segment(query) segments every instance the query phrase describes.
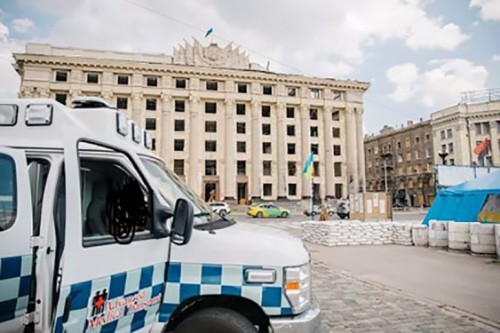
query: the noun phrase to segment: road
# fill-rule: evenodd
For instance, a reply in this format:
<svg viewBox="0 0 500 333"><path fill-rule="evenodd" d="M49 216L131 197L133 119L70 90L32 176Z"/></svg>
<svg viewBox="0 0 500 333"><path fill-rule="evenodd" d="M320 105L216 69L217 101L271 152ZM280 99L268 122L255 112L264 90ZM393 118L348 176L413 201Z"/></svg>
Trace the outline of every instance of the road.
<svg viewBox="0 0 500 333"><path fill-rule="evenodd" d="M311 254L313 265L313 293L322 310L322 324L321 333L334 332L500 332L500 265L489 258L476 257L466 254L458 254L426 248L397 246L398 245L329 247L306 243ZM289 219L255 219L242 216L234 216L239 221L245 223L260 224L286 231L293 235L300 237L302 216ZM420 216L402 212L394 218L399 221L417 221Z"/></svg>

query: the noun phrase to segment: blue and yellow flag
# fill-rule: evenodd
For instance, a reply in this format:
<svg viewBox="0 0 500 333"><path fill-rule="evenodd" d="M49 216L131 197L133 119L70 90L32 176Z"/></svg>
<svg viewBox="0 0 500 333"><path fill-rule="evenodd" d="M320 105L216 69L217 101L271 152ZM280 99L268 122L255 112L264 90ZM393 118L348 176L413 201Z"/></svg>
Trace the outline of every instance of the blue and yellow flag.
<svg viewBox="0 0 500 333"><path fill-rule="evenodd" d="M308 157L305 163L303 171L304 174L310 177L313 173L314 172L313 153L311 152Z"/></svg>
<svg viewBox="0 0 500 333"><path fill-rule="evenodd" d="M206 33L205 36L205 38L209 37L213 32L213 28L209 28Z"/></svg>

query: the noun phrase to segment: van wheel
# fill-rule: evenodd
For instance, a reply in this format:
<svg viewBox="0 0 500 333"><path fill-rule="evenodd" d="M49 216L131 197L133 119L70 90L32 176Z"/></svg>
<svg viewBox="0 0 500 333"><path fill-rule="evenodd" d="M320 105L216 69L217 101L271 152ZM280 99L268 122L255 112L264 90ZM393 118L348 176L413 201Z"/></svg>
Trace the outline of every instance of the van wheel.
<svg viewBox="0 0 500 333"><path fill-rule="evenodd" d="M187 318L182 322L179 325L174 331L174 333L213 333L217 332L232 333L256 333L257 331L253 324L245 317L238 313L229 309L217 308L210 308L195 313Z"/></svg>

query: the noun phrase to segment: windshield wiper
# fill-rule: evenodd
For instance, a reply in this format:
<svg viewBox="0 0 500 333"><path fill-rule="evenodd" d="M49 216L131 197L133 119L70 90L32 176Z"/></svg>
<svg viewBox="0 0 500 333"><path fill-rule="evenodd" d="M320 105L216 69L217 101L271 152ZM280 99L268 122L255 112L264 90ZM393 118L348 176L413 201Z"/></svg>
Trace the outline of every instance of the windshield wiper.
<svg viewBox="0 0 500 333"><path fill-rule="evenodd" d="M211 213L207 212L201 212L196 214L192 215L195 217L211 216Z"/></svg>
<svg viewBox="0 0 500 333"><path fill-rule="evenodd" d="M209 231L221 229L234 225L237 222L233 219L228 219L225 217L223 217L222 216L218 219L210 222L199 224L194 226L195 229L205 231Z"/></svg>

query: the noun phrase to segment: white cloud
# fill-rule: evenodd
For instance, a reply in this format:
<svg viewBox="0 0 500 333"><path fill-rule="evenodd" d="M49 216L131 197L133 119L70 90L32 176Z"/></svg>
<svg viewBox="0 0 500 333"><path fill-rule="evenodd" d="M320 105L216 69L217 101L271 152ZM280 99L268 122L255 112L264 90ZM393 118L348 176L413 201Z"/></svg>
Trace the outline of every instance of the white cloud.
<svg viewBox="0 0 500 333"><path fill-rule="evenodd" d="M29 30L33 28L34 24L30 19L26 18L20 18L13 20L12 25L14 30L19 33L25 33L29 31Z"/></svg>
<svg viewBox="0 0 500 333"><path fill-rule="evenodd" d="M495 61L500 61L500 54L496 54L492 56L492 60Z"/></svg>
<svg viewBox="0 0 500 333"><path fill-rule="evenodd" d="M0 98L11 97L16 97L20 81L18 75L15 71L12 65L13 60L12 57L12 51L20 51L20 45L17 43L9 39L9 29L1 21L0 23L0 94Z"/></svg>
<svg viewBox="0 0 500 333"><path fill-rule="evenodd" d="M500 20L500 0L471 0L469 6L470 8L479 7L480 9L480 15L481 19L485 21L494 20Z"/></svg>
<svg viewBox="0 0 500 333"><path fill-rule="evenodd" d="M313 0L309 1L293 0L282 2L260 0L250 1L200 0L169 2L154 0L144 2L132 1L151 8L151 12L123 0L100 1L96 0L86 0L77 2L58 0L20 0L23 5L51 12L59 18L44 41L55 44L99 48L170 53L172 47L193 35L202 39L203 32L156 14L161 13L203 29L214 26L215 41L221 41L216 36L222 36L239 44L251 54L251 59L265 65L271 57L271 69L289 72L294 70L282 64L301 69L307 74L326 76L349 76L353 70L352 66L364 62L367 51L378 43L389 40L400 40L411 50L430 49L453 50L468 38L457 25L444 21L439 17L429 17L424 8L429 1L409 0L387 0L380 2L369 0L334 1L328 0ZM117 8L120 8L120 15L116 15Z"/></svg>
<svg viewBox="0 0 500 333"><path fill-rule="evenodd" d="M485 89L488 73L485 67L476 65L469 61L464 59L440 59L429 62L430 68L426 70L419 69L415 64L411 63L403 64L391 67L386 73L388 80L397 86L395 90L388 96L392 99L398 102L402 102L407 101L412 98L416 98L420 103L427 107L438 108L445 107L457 103L462 92L467 91Z"/></svg>

